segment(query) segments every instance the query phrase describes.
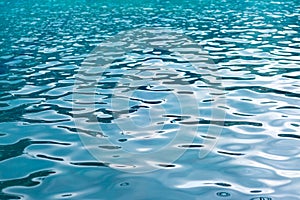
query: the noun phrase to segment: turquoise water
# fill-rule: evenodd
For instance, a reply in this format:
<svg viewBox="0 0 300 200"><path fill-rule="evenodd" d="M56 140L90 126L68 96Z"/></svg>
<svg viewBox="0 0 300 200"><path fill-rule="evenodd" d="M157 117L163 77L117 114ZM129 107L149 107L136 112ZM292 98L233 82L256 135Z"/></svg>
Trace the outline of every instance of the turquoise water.
<svg viewBox="0 0 300 200"><path fill-rule="evenodd" d="M0 199L225 199L280 199L289 200L300 199L300 130L300 54L300 3L296 0L260 1L256 0L240 1L225 0L177 1L144 1L139 3L134 1L52 0L45 1L25 0L21 1L1 0L0 5L0 174ZM75 87L83 87L90 75L83 70L94 48L125 30L124 40L132 37L126 31L143 29L147 27L171 30L173 35L178 32L200 45L211 61L209 66L203 66L199 72L171 52L160 49L147 49L135 50L123 57L107 52L114 60L96 84L95 91L88 92L89 96L74 100ZM185 150L175 161L157 162L158 157L149 157L150 153L170 148ZM133 162L129 171L124 170L124 166L113 164L139 158L154 167L149 172L135 173L138 166ZM175 146L170 145L180 127L197 128L193 140L184 140L192 135L191 131L183 132L182 142ZM227 101L220 106L217 102L217 111L226 113L225 117L212 116L213 104L220 95ZM111 145L86 144L84 137L96 141L104 135L110 140ZM200 116L184 115L180 106L193 105L197 99L196 106L191 106ZM185 47L181 38L173 42L179 42L184 51L194 51L195 48ZM219 136L209 131L209 127L216 127L221 131ZM118 96L128 88L132 89L131 96ZM209 148L209 153L200 159L199 153ZM180 92L190 100L180 102ZM128 105L121 102L126 98L130 100ZM92 129L95 123L102 131ZM121 155L114 153L120 150L127 152ZM97 121L92 121L89 115L96 116ZM153 72L146 66L160 69ZM178 93L177 88L182 85L183 89ZM123 77L123 85L117 86ZM119 130L114 124L124 127ZM175 90L169 90L171 84ZM85 126L78 126L81 121ZM171 41L173 36L165 39ZM96 147L97 151L89 151ZM151 83L144 80L156 81Z"/></svg>

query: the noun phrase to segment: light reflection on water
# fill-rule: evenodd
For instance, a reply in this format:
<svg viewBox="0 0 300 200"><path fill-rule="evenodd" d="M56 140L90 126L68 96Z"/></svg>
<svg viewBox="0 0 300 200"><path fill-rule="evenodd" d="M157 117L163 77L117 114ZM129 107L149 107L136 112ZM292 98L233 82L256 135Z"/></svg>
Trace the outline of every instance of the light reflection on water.
<svg viewBox="0 0 300 200"><path fill-rule="evenodd" d="M28 0L24 1L1 1L0 74L0 169L0 199L11 199L15 198L34 199L183 199L299 199L299 137L300 115L299 94L300 88L299 75L299 26L300 6L297 0L272 2L258 1L191 1L186 3L175 1L146 1L141 4L130 1L126 3L117 1L106 2L82 1L51 1L41 2ZM121 31L145 27L167 27L180 31L200 43L216 65L214 79L222 81L222 89L226 94L227 105L222 108L226 113L221 136L212 152L202 160L197 157L207 136L203 135L211 124L218 126L221 122L209 118L213 101L203 88L217 87L209 81L212 76L209 68L201 74L185 74L183 80L188 80L191 87L197 87L204 92L199 105L200 118L186 122L178 116L161 116L159 107L152 113L154 118L175 122L164 127L166 132L152 135L152 141L141 141L129 135L111 138L115 144L132 152L132 146L142 147L146 144L154 149L161 144L167 143L173 129L188 123L198 127L199 133L192 144L183 144L182 148L188 149L175 163L161 163L155 167L163 170L142 174L127 173L109 168L107 163L99 162L84 149L77 132L84 135L91 134L90 130L76 129L73 119L73 104L72 93L75 79L83 61L97 45ZM157 59L139 60L134 57L111 66L107 79L126 73L126 65L150 65L162 63L163 53L149 51ZM136 99L152 108L163 103L159 92L154 95L147 95L143 89L134 92ZM143 106L134 113L137 127L142 127L152 122L140 120L140 116L147 116L150 112ZM101 86L108 93L95 105L99 108L105 108L105 102L115 85L111 82ZM100 110L101 117L109 125L111 114L108 110ZM160 76L171 81L177 78L172 71L167 71ZM180 68L185 64L169 59L168 65ZM137 79L153 75L145 73L132 78ZM134 129L137 138L148 137ZM81 103L89 104L89 99L83 99ZM94 130L93 135L103 134ZM172 109L171 96L168 105ZM135 109L136 104L132 103L131 107Z"/></svg>

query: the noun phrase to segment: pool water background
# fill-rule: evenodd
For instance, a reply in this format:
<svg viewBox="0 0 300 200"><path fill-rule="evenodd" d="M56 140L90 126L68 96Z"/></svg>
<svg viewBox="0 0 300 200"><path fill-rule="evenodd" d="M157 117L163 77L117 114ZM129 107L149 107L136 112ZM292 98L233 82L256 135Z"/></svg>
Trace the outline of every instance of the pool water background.
<svg viewBox="0 0 300 200"><path fill-rule="evenodd" d="M300 59L300 39L299 30L300 4L297 0L285 1L259 1L255 0L243 1L149 1L138 2L77 0L71 1L10 1L0 1L1 28L0 33L0 186L0 199L183 199L274 199L299 199L300 169L299 145L300 107L299 103L300 89L299 73ZM142 27L166 27L183 32L201 45L215 63L217 74L215 78L222 80L222 87L226 95L227 105L223 108L227 114L222 127L222 133L213 151L203 159L198 158L198 146L187 147L187 151L172 165L162 165L160 170L141 174L127 173L107 167L105 163L97 161L84 147L78 134L85 134L77 130L73 120L72 93L76 76L83 61L97 45L120 32ZM204 114L210 110L210 101L204 98L201 104ZM197 86L205 83L207 87L212 87L203 75L199 74L203 79L190 83ZM205 130L210 122L209 116L204 117L209 121L199 122L199 128Z"/></svg>

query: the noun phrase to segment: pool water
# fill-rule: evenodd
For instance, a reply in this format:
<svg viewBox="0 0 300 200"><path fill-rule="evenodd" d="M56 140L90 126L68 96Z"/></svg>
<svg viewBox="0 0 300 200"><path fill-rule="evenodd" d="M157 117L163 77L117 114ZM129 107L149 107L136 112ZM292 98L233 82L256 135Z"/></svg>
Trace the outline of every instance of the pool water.
<svg viewBox="0 0 300 200"><path fill-rule="evenodd" d="M143 1L57 0L33 1L0 0L0 199L202 199L269 199L300 200L300 23L300 2L296 0L257 1L207 0L175 1L147 0ZM185 41L201 46L201 58L208 58L209 62L201 62L201 70L195 68L192 63L175 54L171 50L150 48L135 49L123 55L117 54L123 43L118 41L144 42L143 35L152 34L161 39L159 45L177 44L183 52L198 52L193 55L199 58L199 47L186 46ZM97 71L89 70L95 51L113 60L105 66L98 63ZM98 46L102 44L108 44L106 53ZM171 154L161 153L172 148ZM222 115L214 115L212 110L216 110ZM110 144L99 144L100 139ZM225 102L216 102L220 96ZM92 79L100 74L100 79ZM173 159L174 152L179 153Z"/></svg>

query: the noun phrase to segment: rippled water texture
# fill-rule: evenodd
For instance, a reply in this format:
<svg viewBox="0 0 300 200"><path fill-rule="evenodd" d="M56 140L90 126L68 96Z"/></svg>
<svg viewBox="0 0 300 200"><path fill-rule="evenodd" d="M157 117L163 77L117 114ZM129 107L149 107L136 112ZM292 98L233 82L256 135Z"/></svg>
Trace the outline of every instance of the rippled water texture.
<svg viewBox="0 0 300 200"><path fill-rule="evenodd" d="M0 185L0 199L235 199L280 199L289 200L300 199L300 106L299 102L300 94L300 4L298 0L278 0L218 1L214 0L188 1L144 1L140 3L132 1L54 0L43 1L25 0L21 1L0 0ZM195 71L190 62L186 62L172 52L153 48L136 50L121 56L116 54L111 64L102 74L102 79L95 82L95 90L87 91L90 75L96 72L84 69L94 48L121 32L146 27L151 28L156 27L169 29L184 35L202 46L202 51L207 54L212 62L203 64L201 70ZM115 164L128 158L116 153L120 150L145 156L145 162L151 163L156 170L146 173L134 173L118 170L125 166ZM185 153L173 162L159 162L154 158L148 159L147 155L168 145L175 149L185 149ZM197 129L195 137L172 146L170 142L180 127L193 127ZM181 112L179 95L198 100L194 110L199 116ZM226 97L226 103L213 108L226 113L226 118L212 117L213 104L219 96ZM84 144L81 138L107 138L112 145ZM110 153L112 163L91 154L93 148ZM199 158L199 152L209 147L207 141L218 142L205 158ZM212 135L208 130L211 126L222 129L220 136ZM183 50L189 52L196 49L184 45L177 41ZM191 138L191 131L185 131L185 138ZM74 99L74 93L80 94L81 99ZM74 115L83 125L78 127ZM186 101L185 106L192 106L191 101ZM111 51L108 56L115 55ZM182 90L175 89L182 86Z"/></svg>

